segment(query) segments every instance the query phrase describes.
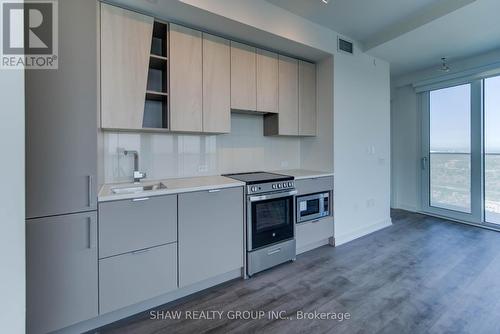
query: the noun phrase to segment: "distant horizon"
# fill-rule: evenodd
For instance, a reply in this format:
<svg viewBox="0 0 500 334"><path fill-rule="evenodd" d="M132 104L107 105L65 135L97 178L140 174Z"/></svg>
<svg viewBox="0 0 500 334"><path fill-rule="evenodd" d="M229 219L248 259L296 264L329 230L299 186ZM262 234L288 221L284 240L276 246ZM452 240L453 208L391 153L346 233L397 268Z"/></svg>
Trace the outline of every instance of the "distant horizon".
<svg viewBox="0 0 500 334"><path fill-rule="evenodd" d="M451 150L446 151L434 150L430 150L430 153L433 154L463 154L468 155L472 154L470 152L460 151L449 151ZM485 155L500 155L500 151L496 152L485 152Z"/></svg>

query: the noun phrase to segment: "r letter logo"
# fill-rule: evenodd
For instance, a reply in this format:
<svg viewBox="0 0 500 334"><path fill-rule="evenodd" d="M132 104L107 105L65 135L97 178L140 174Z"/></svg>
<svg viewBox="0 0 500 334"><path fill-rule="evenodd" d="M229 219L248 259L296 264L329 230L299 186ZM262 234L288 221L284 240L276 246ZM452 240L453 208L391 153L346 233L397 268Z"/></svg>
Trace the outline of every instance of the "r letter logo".
<svg viewBox="0 0 500 334"><path fill-rule="evenodd" d="M56 69L58 65L58 29L57 0L33 1L26 1L22 2L10 0L0 0L1 7L2 27L2 41L1 64L0 68L7 69L16 69L20 68L33 69Z"/></svg>

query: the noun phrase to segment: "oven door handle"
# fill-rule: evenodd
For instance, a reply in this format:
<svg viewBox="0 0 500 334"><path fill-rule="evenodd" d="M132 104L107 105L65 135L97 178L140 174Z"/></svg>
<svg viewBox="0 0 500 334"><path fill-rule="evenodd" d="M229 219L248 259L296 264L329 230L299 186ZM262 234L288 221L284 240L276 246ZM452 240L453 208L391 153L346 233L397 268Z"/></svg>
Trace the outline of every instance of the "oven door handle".
<svg viewBox="0 0 500 334"><path fill-rule="evenodd" d="M265 195L255 196L250 196L249 199L250 202L263 201L263 200L274 199L284 197L292 196L297 194L298 193L297 190L292 190L292 191L276 193L274 194Z"/></svg>

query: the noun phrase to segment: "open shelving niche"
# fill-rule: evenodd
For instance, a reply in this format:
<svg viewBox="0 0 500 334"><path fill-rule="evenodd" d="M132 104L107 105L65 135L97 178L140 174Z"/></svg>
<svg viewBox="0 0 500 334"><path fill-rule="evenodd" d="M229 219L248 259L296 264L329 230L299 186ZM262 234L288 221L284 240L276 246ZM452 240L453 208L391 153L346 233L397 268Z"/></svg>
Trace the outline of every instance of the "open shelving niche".
<svg viewBox="0 0 500 334"><path fill-rule="evenodd" d="M169 71L169 58L168 60L169 51L168 30L169 28L167 23L155 21L153 29L149 65L147 85L145 100L143 123L142 128L156 130L162 129L169 130L169 87L168 83Z"/></svg>

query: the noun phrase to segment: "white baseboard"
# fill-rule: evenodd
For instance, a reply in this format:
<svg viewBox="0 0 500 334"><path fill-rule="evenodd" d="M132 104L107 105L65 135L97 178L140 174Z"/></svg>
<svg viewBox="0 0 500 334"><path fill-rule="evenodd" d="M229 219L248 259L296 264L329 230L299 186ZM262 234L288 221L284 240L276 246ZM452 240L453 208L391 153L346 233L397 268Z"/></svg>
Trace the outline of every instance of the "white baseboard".
<svg viewBox="0 0 500 334"><path fill-rule="evenodd" d="M390 226L392 225L392 220L389 218L382 221L377 222L350 232L346 234L338 235L335 236L336 246L338 246L348 242L364 236Z"/></svg>
<svg viewBox="0 0 500 334"><path fill-rule="evenodd" d="M412 212L418 212L418 209L416 205L412 205L406 204L398 203L393 206L394 209L400 209Z"/></svg>

